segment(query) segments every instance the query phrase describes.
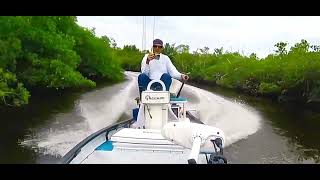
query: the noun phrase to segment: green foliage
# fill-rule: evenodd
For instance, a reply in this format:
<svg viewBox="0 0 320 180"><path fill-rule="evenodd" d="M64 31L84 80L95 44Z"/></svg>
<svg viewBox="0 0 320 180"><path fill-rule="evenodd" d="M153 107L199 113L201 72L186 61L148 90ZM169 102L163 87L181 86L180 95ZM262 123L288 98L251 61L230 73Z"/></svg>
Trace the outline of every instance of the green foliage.
<svg viewBox="0 0 320 180"><path fill-rule="evenodd" d="M259 86L259 93L264 94L279 94L281 92L281 88L277 85L272 83L268 83L262 82Z"/></svg>
<svg viewBox="0 0 320 180"><path fill-rule="evenodd" d="M99 38L94 36L90 30L86 29L87 30L79 29L75 34L76 44L75 49L79 54L81 58L81 63L78 70L88 77L105 77L111 79L119 80L123 78L122 74L122 70L120 66L120 62L112 57L112 51L108 42L105 37Z"/></svg>
<svg viewBox="0 0 320 180"><path fill-rule="evenodd" d="M9 72L4 71L1 67L0 70L0 104L11 106L20 106L28 103L28 100L30 96L29 92L23 87L23 84L18 82L15 75Z"/></svg>
<svg viewBox="0 0 320 180"><path fill-rule="evenodd" d="M219 48L215 48L214 50L214 54L218 55L222 55L223 53L223 47Z"/></svg>
<svg viewBox="0 0 320 180"><path fill-rule="evenodd" d="M15 38L9 36L9 37L1 39L0 40L0 68L6 68L11 70L9 71L15 71L16 65L16 58L20 55L21 51L21 43L19 39Z"/></svg>
<svg viewBox="0 0 320 180"><path fill-rule="evenodd" d="M122 69L118 60L112 58L112 50L110 46L111 41L106 35L100 38L95 36L94 29L89 30L78 25L76 17L72 16L0 16L0 68L7 72L1 75L6 76L1 79L0 96L3 100L3 104L19 106L28 103L29 93L23 86L23 84L30 89L35 88L41 88L45 89L49 88L62 89L66 88L95 87L95 82L89 79L103 78L109 80L119 80L123 78ZM12 75L11 79L5 78L8 74ZM17 84L12 86L12 82Z"/></svg>
<svg viewBox="0 0 320 180"><path fill-rule="evenodd" d="M67 66L62 62L58 60L50 60L41 59L33 61L33 65L21 74L21 78L30 86L34 87L63 89L73 87L94 87L96 83L92 81L85 78L78 72L74 70L69 66Z"/></svg>
<svg viewBox="0 0 320 180"><path fill-rule="evenodd" d="M309 51L310 45L306 40L302 39L300 43L296 43L293 47L290 48L292 49L290 49L292 53L305 53Z"/></svg>
<svg viewBox="0 0 320 180"><path fill-rule="evenodd" d="M275 47L279 48L278 49L274 51L278 54L281 55L287 54L286 46L289 44L284 42L280 42L276 44L275 43Z"/></svg>
<svg viewBox="0 0 320 180"><path fill-rule="evenodd" d="M176 49L175 44L169 45L171 44L167 43L164 45L163 53L167 55L170 59L174 61L175 57L176 56L178 52L177 51L177 47Z"/></svg>
<svg viewBox="0 0 320 180"><path fill-rule="evenodd" d="M182 44L176 47L176 52L181 54L182 53L189 53L190 48L189 45L184 45Z"/></svg>
<svg viewBox="0 0 320 180"><path fill-rule="evenodd" d="M144 53L143 53L134 45L126 45L121 49L114 49L113 54L113 58L118 60L121 64L122 68L123 68L129 71L134 71L138 72L140 71L142 58L144 57Z"/></svg>

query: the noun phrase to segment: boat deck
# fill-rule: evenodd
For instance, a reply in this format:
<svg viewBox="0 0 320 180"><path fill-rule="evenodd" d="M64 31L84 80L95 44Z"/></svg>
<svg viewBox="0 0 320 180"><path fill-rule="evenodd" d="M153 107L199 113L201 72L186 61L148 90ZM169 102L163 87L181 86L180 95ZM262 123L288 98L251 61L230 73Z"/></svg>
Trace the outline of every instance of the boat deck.
<svg viewBox="0 0 320 180"><path fill-rule="evenodd" d="M161 134L160 130L144 129L136 129L124 128L113 135L110 140L103 143L99 146L87 157L80 163L85 164L155 164L187 164L188 157L191 150L178 145L174 144L170 141L164 138ZM199 163L207 163L205 154L199 154Z"/></svg>

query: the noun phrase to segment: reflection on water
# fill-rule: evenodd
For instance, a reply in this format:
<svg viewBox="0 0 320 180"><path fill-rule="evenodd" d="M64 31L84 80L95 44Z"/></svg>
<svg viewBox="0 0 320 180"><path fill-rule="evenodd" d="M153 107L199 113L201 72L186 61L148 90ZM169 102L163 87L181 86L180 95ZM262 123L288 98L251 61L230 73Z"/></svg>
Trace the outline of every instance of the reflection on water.
<svg viewBox="0 0 320 180"><path fill-rule="evenodd" d="M309 110L304 109L298 106L288 105L286 106L274 105L275 109L267 111L268 109L266 107L266 117L272 120L272 124L275 129L277 133L288 138L288 143L297 149L299 161L308 160L313 160L318 164L320 161L319 154L320 146L320 142L319 140L320 136L319 132L320 124L320 113L313 112Z"/></svg>
<svg viewBox="0 0 320 180"><path fill-rule="evenodd" d="M8 108L0 110L2 126L0 126L0 154L4 155L6 156L0 156L0 163L34 163L38 153L36 150L20 146L19 143L25 139L25 135L32 136L33 129L37 127L50 122L54 118L57 113L62 114L72 110L77 101L76 101L80 94L81 93L70 92L66 92L62 94L45 94L32 97L28 106L23 107L18 109L10 109Z"/></svg>

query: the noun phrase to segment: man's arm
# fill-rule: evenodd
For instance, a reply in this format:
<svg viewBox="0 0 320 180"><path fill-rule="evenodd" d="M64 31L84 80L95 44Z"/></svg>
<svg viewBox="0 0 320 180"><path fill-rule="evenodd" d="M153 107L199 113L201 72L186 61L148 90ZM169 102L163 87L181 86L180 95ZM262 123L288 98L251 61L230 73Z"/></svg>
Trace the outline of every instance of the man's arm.
<svg viewBox="0 0 320 180"><path fill-rule="evenodd" d="M173 64L170 58L167 56L167 68L168 72L171 76L172 77L176 79L181 80L182 78L181 74L182 75L176 68Z"/></svg>
<svg viewBox="0 0 320 180"><path fill-rule="evenodd" d="M146 62L147 60L147 56L149 55L145 55L143 59L142 58L141 67L141 73L145 73L145 74L149 75L149 73L150 69L148 64Z"/></svg>

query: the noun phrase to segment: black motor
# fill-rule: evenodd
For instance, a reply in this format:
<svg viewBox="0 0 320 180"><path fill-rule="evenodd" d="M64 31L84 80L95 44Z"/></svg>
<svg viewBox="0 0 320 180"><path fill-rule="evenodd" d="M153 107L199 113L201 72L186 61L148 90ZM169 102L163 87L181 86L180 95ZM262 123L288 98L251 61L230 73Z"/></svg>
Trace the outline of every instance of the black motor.
<svg viewBox="0 0 320 180"><path fill-rule="evenodd" d="M223 156L223 152L222 141L220 138L216 138L215 140L211 140L212 144L213 143L215 151L215 153L212 153L210 156L210 160L209 158L208 164L227 164L227 159ZM217 147L219 147L219 152L218 154Z"/></svg>

